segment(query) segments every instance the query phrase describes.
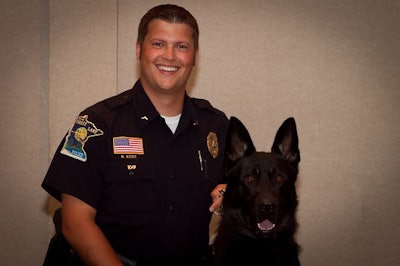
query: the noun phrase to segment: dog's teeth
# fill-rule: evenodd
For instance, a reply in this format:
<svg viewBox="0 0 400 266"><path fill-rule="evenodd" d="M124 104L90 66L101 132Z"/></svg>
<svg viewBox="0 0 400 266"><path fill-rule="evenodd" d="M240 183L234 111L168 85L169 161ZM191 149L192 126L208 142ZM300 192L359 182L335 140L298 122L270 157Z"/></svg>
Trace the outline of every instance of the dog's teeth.
<svg viewBox="0 0 400 266"><path fill-rule="evenodd" d="M271 220L266 219L265 220L259 223L257 223L258 228L263 231L268 231L272 230L275 226L275 224L270 221Z"/></svg>

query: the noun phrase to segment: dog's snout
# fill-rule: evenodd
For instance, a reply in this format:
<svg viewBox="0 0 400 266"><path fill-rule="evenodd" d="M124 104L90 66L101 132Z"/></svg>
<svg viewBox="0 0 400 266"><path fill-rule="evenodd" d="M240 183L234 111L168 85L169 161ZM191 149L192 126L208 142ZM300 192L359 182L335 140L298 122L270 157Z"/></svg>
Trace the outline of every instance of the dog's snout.
<svg viewBox="0 0 400 266"><path fill-rule="evenodd" d="M276 205L275 204L267 203L269 204L262 203L264 204L260 204L259 207L260 211L264 213L274 213L276 209Z"/></svg>

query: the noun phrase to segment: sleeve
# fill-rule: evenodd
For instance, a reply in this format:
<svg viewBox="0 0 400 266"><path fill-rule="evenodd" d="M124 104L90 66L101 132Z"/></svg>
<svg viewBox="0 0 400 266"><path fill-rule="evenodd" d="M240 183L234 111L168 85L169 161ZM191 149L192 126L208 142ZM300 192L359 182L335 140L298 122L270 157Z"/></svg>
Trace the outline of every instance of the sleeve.
<svg viewBox="0 0 400 266"><path fill-rule="evenodd" d="M106 151L105 147L106 135L104 123L93 113L86 112L80 114L61 142L51 162L46 175L42 183L42 188L58 200L61 201L61 193L70 194L80 199L95 208L97 207L99 201L105 174L105 165Z"/></svg>

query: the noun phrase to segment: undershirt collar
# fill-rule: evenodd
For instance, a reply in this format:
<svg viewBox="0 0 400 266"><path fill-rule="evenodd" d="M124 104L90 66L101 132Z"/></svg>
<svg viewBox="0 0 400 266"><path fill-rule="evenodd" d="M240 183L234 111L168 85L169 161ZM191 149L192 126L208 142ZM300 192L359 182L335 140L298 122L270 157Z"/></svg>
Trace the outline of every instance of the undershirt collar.
<svg viewBox="0 0 400 266"><path fill-rule="evenodd" d="M180 113L179 115L171 117L161 115L161 117L163 117L164 118L166 123L171 130L173 134L174 133L175 133L177 126L178 126L181 115Z"/></svg>

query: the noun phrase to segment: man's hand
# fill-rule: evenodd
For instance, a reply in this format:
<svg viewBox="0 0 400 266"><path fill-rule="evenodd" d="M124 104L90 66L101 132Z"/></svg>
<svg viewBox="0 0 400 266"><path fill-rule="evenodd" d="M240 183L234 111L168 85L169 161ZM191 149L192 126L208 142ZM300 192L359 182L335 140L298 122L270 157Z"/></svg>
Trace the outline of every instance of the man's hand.
<svg viewBox="0 0 400 266"><path fill-rule="evenodd" d="M226 186L226 184L220 184L216 186L211 193L211 195L213 202L209 209L210 212L214 212L216 214L221 214L222 210L222 202L223 196L225 192Z"/></svg>

